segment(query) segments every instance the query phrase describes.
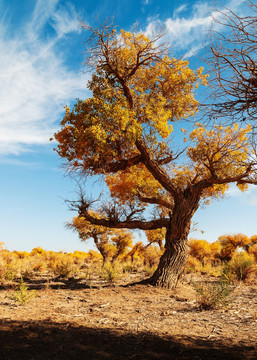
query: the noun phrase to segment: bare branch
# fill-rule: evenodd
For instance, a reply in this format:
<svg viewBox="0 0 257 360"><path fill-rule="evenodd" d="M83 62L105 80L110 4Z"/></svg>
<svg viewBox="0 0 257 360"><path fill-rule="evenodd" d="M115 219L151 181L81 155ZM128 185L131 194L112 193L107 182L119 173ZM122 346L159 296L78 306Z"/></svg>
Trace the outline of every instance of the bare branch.
<svg viewBox="0 0 257 360"><path fill-rule="evenodd" d="M247 119L252 120L257 118L257 35L256 27L257 25L257 6L250 1L247 1L251 11L251 16L239 16L229 9L224 9L213 19L215 23L222 26L224 30L223 34L213 30L210 31L210 39L211 45L209 49L209 55L206 60L209 68L209 72L212 76L210 81L213 91L211 98L212 102L211 108L212 116L219 117L229 116L231 119L243 121Z"/></svg>
<svg viewBox="0 0 257 360"><path fill-rule="evenodd" d="M134 229L149 230L153 230L158 229L162 227L167 227L169 223L169 219L162 218L158 219L154 219L149 221L137 220L129 220L119 221L117 218L116 221L108 219L103 218L99 219L94 217L90 215L88 211L82 207L79 212L79 215L82 216L91 223L95 225L104 226L110 228L121 228Z"/></svg>

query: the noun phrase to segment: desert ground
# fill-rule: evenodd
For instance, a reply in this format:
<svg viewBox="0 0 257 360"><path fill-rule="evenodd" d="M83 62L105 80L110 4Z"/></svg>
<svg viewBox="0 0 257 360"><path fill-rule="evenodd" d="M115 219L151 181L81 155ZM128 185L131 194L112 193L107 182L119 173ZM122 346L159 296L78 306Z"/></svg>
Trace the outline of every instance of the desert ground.
<svg viewBox="0 0 257 360"><path fill-rule="evenodd" d="M0 358L4 360L83 359L101 360L128 359L138 360L149 359L175 359L179 360L204 359L257 359L257 286L240 283L234 286L230 305L214 309L205 310L200 308L195 291L191 285L192 281L205 281L205 279L194 279L192 274L180 282L175 290L154 287L135 283L143 277L139 274L131 274L124 278L111 284L99 279L83 280L70 279L66 280L56 278L52 279L41 277L24 281L29 292L35 290L30 300L21 305L13 297L15 290L14 284L4 284L0 290Z"/></svg>

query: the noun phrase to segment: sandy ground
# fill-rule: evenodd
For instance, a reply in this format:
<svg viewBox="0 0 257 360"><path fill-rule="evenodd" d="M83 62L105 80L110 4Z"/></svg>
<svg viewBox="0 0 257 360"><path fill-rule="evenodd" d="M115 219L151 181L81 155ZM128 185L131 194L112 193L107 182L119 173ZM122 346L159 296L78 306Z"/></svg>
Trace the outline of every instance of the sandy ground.
<svg viewBox="0 0 257 360"><path fill-rule="evenodd" d="M20 305L12 299L14 292L13 285L0 287L0 360L47 359L131 359L135 360L162 359L220 359L257 359L257 287L238 284L232 295L233 302L229 307L215 310L200 310L192 286L186 282L180 283L175 291L144 285L129 285L133 279L130 277L113 285L97 282L58 281L47 282L43 279L36 279L27 283L30 289L36 289L35 296L24 305Z"/></svg>

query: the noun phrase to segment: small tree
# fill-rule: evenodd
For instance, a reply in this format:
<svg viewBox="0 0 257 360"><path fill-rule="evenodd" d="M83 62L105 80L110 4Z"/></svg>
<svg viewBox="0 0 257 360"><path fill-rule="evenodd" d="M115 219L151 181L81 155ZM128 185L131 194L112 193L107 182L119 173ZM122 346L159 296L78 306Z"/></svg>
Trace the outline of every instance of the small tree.
<svg viewBox="0 0 257 360"><path fill-rule="evenodd" d="M256 262L257 260L257 235L252 235L249 239L249 241L244 247L245 250L250 254L254 255L255 259Z"/></svg>
<svg viewBox="0 0 257 360"><path fill-rule="evenodd" d="M93 239L96 247L102 256L104 264L109 258L113 262L119 257L124 255L132 245L133 241L133 235L130 231L123 229L112 229L101 226L94 225L89 222L82 217L74 217L72 224L68 224L68 227L77 231L82 241L86 241L91 238ZM91 214L96 217L100 218L96 212L92 212Z"/></svg>
<svg viewBox="0 0 257 360"><path fill-rule="evenodd" d="M149 243L145 246L147 247L152 245L153 244L158 244L159 247L161 251L164 251L165 249L164 245L166 229L164 228L159 228L161 229L151 230L146 230L145 232L148 242Z"/></svg>
<svg viewBox="0 0 257 360"><path fill-rule="evenodd" d="M248 183L255 183L254 170L254 162L249 159L248 133L252 130L249 126L241 129L237 126L224 128L216 125L209 130L199 123L188 137L184 131L188 146L182 151L176 150L176 141L171 142L172 122L194 115L199 105L192 94L201 81L206 85L206 77L202 73L202 68L196 71L190 70L187 61L178 60L169 57L164 46L159 45L160 36L151 40L142 34L132 34L122 30L118 35L113 28L105 26L99 29L85 28L91 32L90 55L88 61L95 69L88 87L92 92L92 97L83 101L79 100L72 111L68 108L55 137L59 144L56 150L61 157L67 159L69 169L86 175L95 174L103 177L109 188L112 202L99 205L97 212L100 216L95 216L91 209L91 203L82 192L78 203L73 201L72 205L85 220L94 225L110 228L120 228L148 230L165 229L165 250L161 258L157 269L149 281L153 285L174 287L187 259L187 242L192 217L201 203L207 204L211 199L222 196L229 187L229 183L236 183L243 191Z"/></svg>
<svg viewBox="0 0 257 360"><path fill-rule="evenodd" d="M188 244L189 246L189 254L197 259L204 265L204 264L206 260L211 258L212 256L210 243L205 240L190 239Z"/></svg>
<svg viewBox="0 0 257 360"><path fill-rule="evenodd" d="M239 247L240 248L247 249L249 242L250 244L250 240L246 235L242 234L236 234L234 235L230 234L228 235L223 235L219 237L218 241L219 241L221 245L220 256L222 260L231 260L231 259L233 255Z"/></svg>

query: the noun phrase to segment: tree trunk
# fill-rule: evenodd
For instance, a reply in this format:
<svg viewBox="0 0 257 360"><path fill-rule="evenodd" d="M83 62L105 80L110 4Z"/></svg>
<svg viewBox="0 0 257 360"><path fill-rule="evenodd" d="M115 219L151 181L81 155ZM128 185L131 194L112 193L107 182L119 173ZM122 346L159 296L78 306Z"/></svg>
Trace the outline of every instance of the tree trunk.
<svg viewBox="0 0 257 360"><path fill-rule="evenodd" d="M187 242L192 218L199 205L200 193L194 192L196 193L184 193L183 195L175 204L170 223L167 229L165 240L165 253L161 256L159 264L153 276L149 279L149 283L156 286L171 288L175 288L182 272L187 259L188 252L187 247Z"/></svg>
<svg viewBox="0 0 257 360"><path fill-rule="evenodd" d="M177 284L180 275L182 271L187 260L187 239L183 239L172 243L170 247L166 247L164 254L161 256L159 264L157 269L153 275L149 280L152 285L170 288L175 288Z"/></svg>

